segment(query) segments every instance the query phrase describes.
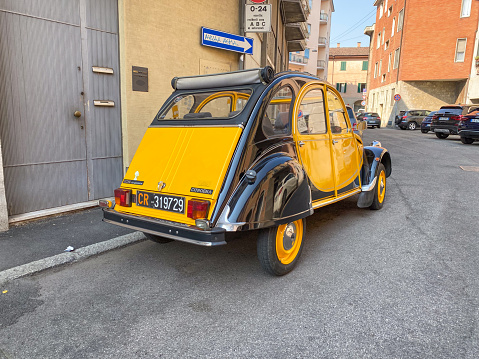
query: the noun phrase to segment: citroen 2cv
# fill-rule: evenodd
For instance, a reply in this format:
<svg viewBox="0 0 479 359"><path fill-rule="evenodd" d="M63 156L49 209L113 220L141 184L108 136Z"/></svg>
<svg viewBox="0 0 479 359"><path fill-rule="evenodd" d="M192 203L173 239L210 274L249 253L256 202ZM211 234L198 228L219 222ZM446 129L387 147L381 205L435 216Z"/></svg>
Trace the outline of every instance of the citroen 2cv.
<svg viewBox="0 0 479 359"><path fill-rule="evenodd" d="M131 162L120 188L115 190L115 202L103 201L104 221L144 232L146 237L160 243L176 240L204 246L226 245L226 232L258 230L257 253L262 267L271 274L283 275L294 269L303 248L306 218L319 208L358 194L358 207L380 209L383 205L386 193L386 179L391 173L391 156L378 142L370 146L363 146L361 137L353 132L344 103L339 93L329 84L305 73L293 72L274 73L270 66L266 68L211 75L175 78L171 81L174 91L161 108L146 132Z"/></svg>

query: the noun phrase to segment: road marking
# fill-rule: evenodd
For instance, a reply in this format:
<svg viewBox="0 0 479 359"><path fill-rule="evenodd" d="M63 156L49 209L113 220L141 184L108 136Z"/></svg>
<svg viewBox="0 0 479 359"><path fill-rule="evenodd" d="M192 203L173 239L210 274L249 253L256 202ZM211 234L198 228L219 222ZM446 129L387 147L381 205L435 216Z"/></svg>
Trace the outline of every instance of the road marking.
<svg viewBox="0 0 479 359"><path fill-rule="evenodd" d="M474 172L479 172L479 167L475 166L460 166L461 169L465 171Z"/></svg>

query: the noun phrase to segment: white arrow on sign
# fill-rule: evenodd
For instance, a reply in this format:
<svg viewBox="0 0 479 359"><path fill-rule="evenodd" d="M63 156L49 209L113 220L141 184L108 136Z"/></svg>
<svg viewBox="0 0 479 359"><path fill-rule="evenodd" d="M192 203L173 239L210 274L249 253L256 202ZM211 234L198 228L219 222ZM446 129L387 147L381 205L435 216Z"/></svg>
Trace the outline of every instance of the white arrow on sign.
<svg viewBox="0 0 479 359"><path fill-rule="evenodd" d="M253 46L245 39L242 41L238 41L233 39L211 34L205 33L204 34L204 40L218 43L223 44L240 48L244 48L245 52Z"/></svg>

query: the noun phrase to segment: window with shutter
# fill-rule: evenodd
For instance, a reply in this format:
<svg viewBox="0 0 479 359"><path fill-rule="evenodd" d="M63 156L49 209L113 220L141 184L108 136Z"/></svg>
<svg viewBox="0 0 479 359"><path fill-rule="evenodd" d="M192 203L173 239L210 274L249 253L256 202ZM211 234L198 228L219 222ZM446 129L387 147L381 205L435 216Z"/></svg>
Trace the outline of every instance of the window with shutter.
<svg viewBox="0 0 479 359"><path fill-rule="evenodd" d="M340 71L345 71L346 69L346 63L347 62L343 61L341 63Z"/></svg>
<svg viewBox="0 0 479 359"><path fill-rule="evenodd" d="M466 43L467 39L457 39L456 50L455 62L464 62L465 57Z"/></svg>

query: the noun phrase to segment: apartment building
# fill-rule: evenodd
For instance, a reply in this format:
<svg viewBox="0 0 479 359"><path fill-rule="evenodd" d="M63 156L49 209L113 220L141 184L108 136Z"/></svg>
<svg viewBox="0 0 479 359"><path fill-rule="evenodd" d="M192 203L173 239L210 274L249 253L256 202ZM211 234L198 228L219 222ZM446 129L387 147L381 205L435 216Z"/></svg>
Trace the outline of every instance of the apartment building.
<svg viewBox="0 0 479 359"><path fill-rule="evenodd" d="M369 65L367 110L379 113L385 124L393 119L398 111L414 108L436 110L444 104L473 102L478 100L477 77L474 57L477 53L477 36L479 13L479 1L473 0L375 0L374 5L377 9L375 25L366 28L364 32L371 37L370 46L370 61ZM399 94L401 98L397 103L394 99L394 94Z"/></svg>
<svg viewBox="0 0 479 359"><path fill-rule="evenodd" d="M333 0L309 0L309 4L311 8L310 14L307 20L308 37L305 44L305 48L301 51L290 52L289 57L289 70L307 72L317 76L321 79L326 80L328 68L329 44L331 24L331 15L334 10Z"/></svg>
<svg viewBox="0 0 479 359"><path fill-rule="evenodd" d="M128 166L145 131L164 101L172 93L171 80L174 76L187 76L262 67L270 64L277 72L288 69L289 51L304 50L304 36L293 40L286 37L287 24L297 24L291 28L305 28L310 9L308 0L267 0L261 4L271 4L271 32L245 33L245 5L256 5L248 0L225 0L215 2L213 11L211 1L103 0L74 0L62 2L60 7L57 0L32 1L0 0L0 159L0 230L6 229L9 223L95 205L100 198L110 197L122 179L124 170ZM202 45L202 27L237 35L246 36L253 40L252 55Z"/></svg>
<svg viewBox="0 0 479 359"><path fill-rule="evenodd" d="M367 79L369 51L369 47L361 47L361 43L357 42L357 47L340 47L339 42L336 48L331 48L329 54L329 59L327 80L336 87L336 89L340 92L345 103L350 106L356 111L366 108L363 104L363 93L365 94Z"/></svg>

